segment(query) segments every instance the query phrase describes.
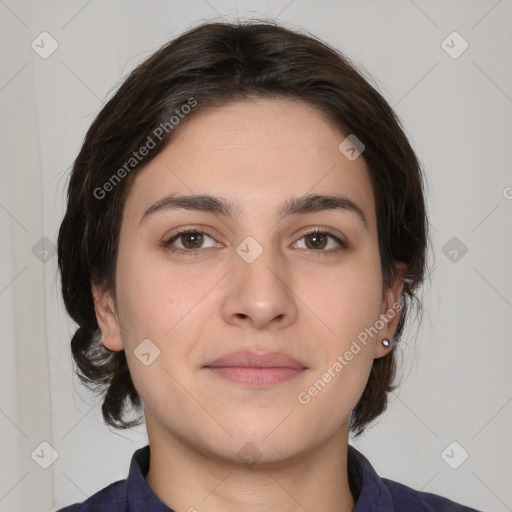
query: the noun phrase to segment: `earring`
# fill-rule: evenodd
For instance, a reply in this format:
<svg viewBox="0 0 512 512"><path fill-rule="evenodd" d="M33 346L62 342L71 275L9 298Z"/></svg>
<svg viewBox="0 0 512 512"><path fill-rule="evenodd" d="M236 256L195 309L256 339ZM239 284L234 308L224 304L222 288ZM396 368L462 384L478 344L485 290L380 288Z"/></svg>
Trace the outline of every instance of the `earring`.
<svg viewBox="0 0 512 512"><path fill-rule="evenodd" d="M387 348L389 348L391 343L389 339L386 338L381 341L381 343Z"/></svg>

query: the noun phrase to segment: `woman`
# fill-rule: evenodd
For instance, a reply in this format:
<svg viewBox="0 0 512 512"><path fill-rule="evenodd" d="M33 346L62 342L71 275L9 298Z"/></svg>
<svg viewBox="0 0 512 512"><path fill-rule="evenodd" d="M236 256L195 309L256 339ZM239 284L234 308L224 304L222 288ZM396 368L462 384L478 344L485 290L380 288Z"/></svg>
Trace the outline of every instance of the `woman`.
<svg viewBox="0 0 512 512"><path fill-rule="evenodd" d="M92 123L73 168L69 186L67 211L59 232L58 251L65 307L79 326L72 340L72 353L83 382L105 393L102 411L107 425L125 429L146 421L149 445L135 452L128 477L63 510L250 511L474 511L438 495L421 492L378 476L366 458L348 443L349 430L357 436L385 410L395 373L395 353L410 306L424 278L428 235L420 165L390 106L343 55L314 38L270 23L208 23L192 29L166 45L135 69ZM126 419L129 405L145 412L136 421Z"/></svg>

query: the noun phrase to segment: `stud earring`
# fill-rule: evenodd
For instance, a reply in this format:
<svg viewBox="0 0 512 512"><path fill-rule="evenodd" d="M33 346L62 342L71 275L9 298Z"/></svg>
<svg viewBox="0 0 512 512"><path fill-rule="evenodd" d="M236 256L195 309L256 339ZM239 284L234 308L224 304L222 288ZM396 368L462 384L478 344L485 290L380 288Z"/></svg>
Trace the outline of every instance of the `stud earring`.
<svg viewBox="0 0 512 512"><path fill-rule="evenodd" d="M381 341L381 343L387 348L389 348L391 344L390 340L386 338Z"/></svg>

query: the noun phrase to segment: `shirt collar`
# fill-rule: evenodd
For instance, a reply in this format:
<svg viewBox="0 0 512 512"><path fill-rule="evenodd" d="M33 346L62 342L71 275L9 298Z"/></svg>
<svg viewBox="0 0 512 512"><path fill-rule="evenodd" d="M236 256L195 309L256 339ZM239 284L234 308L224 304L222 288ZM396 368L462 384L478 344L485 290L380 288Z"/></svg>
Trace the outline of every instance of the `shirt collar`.
<svg viewBox="0 0 512 512"><path fill-rule="evenodd" d="M348 470L348 475L350 487L357 500L353 512L395 512L392 497L386 486L364 455L349 443L347 452ZM168 512L172 510L162 502L153 492L145 481L145 477L149 470L150 454L150 445L136 450L132 457L126 489L126 512L136 512L143 510L150 512Z"/></svg>
<svg viewBox="0 0 512 512"><path fill-rule="evenodd" d="M352 512L395 512L395 508L393 503L393 499L388 489L383 481L376 472L366 457L349 443L347 456L348 464L348 475L350 487L353 494L358 495L356 504Z"/></svg>
<svg viewBox="0 0 512 512"><path fill-rule="evenodd" d="M142 510L149 512L168 512L172 510L159 499L153 492L145 481L145 477L149 470L150 456L150 445L146 446L135 451L132 458L127 483L126 492L127 512L138 512Z"/></svg>

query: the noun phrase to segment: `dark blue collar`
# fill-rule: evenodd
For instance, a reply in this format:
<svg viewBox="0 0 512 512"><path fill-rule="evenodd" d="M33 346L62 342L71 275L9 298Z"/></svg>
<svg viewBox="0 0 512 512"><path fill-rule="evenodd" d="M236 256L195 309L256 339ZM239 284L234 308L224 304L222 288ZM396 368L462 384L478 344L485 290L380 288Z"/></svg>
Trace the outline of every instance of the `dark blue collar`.
<svg viewBox="0 0 512 512"><path fill-rule="evenodd" d="M357 500L356 505L352 512L395 512L392 497L384 482L378 475L364 455L349 444L348 449L348 477L351 490ZM173 510L160 501L145 481L145 477L149 470L150 454L150 445L146 446L137 450L132 457L126 489L126 512L139 512L143 510L147 512L168 512Z"/></svg>

